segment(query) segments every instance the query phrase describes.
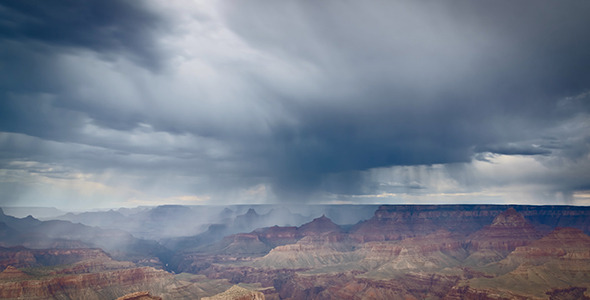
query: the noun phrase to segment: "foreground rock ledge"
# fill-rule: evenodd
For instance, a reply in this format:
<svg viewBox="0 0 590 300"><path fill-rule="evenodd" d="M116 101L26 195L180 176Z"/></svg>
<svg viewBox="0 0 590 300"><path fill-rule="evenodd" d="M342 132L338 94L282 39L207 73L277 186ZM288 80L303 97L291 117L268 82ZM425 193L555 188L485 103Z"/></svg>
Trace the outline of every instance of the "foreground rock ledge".
<svg viewBox="0 0 590 300"><path fill-rule="evenodd" d="M215 295L211 297L205 297L201 300L264 300L265 298L264 294L260 292L254 291L249 290L236 285L234 285L229 289L222 293Z"/></svg>
<svg viewBox="0 0 590 300"><path fill-rule="evenodd" d="M115 300L162 300L162 297L152 296L146 291L143 292L137 292L129 294L126 295L118 298Z"/></svg>

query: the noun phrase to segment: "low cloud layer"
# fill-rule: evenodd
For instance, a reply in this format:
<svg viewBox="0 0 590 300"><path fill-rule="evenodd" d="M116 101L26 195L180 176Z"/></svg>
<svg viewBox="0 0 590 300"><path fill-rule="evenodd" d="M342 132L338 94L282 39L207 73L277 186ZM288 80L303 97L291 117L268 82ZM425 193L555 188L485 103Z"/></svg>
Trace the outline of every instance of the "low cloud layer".
<svg viewBox="0 0 590 300"><path fill-rule="evenodd" d="M590 4L581 1L561 2L544 1L529 5L502 0L486 3L447 1L432 3L373 1L359 3L335 1L317 3L293 1L217 1L133 2L87 1L40 3L9 1L0 4L0 200L0 205L34 205L83 208L170 203L257 203L302 201L308 203L496 203L503 202L589 204L590 178L586 171L590 164L590 41L588 33Z"/></svg>

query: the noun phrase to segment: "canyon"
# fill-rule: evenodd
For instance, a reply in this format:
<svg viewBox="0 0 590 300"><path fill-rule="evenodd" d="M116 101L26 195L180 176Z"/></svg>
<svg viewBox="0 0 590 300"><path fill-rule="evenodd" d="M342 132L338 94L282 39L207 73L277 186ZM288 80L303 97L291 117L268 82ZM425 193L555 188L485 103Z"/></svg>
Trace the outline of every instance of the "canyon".
<svg viewBox="0 0 590 300"><path fill-rule="evenodd" d="M176 299L497 299L590 299L590 208L567 206L451 205L384 205L359 207L359 217L354 218L355 206L338 207L322 206L316 210L300 211L271 207L229 207L212 209L225 224L216 222L214 216L208 216L213 222L182 231L191 235L181 236L147 233L141 238L119 229L81 224L63 220L39 220L32 217L18 218L0 213L0 291L0 298L13 299ZM162 222L164 231L180 225L174 214L180 212L180 220L189 219L193 208L173 208L156 209L149 226ZM123 213L104 212L102 223L119 220ZM90 221L96 223L102 213L94 212ZM372 217L362 219L368 209L375 209ZM330 218L352 221L348 224L336 223ZM142 216L151 216L147 208L139 211ZM276 224L275 216L282 218L284 222ZM67 218L76 219L77 215L69 214ZM160 237L151 241L147 236Z"/></svg>

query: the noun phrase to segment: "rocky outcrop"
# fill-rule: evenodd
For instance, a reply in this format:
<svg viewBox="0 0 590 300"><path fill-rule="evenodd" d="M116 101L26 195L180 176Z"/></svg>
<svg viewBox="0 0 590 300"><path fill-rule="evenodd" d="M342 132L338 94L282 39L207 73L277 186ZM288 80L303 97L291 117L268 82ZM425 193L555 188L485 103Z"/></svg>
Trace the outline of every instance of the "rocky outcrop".
<svg viewBox="0 0 590 300"><path fill-rule="evenodd" d="M112 259L103 251L99 249L90 249L86 248L76 249L29 249L22 247L18 247L4 248L0 247L0 267L4 267L11 266L21 268L26 267L45 266L62 265L71 264L82 261L112 261Z"/></svg>
<svg viewBox="0 0 590 300"><path fill-rule="evenodd" d="M289 227L272 226L272 227L263 228L253 231L258 235L260 239L273 248L277 246L295 243L300 239L300 235L296 227L289 226Z"/></svg>
<svg viewBox="0 0 590 300"><path fill-rule="evenodd" d="M264 294L260 292L256 291L249 290L236 285L231 287L231 288L224 292L210 297L205 297L201 300L264 300L265 298Z"/></svg>
<svg viewBox="0 0 590 300"><path fill-rule="evenodd" d="M512 294L508 292L499 293L497 290L491 289L475 289L468 286L455 286L449 291L450 292L441 299L446 300L526 300L531 298L524 296Z"/></svg>
<svg viewBox="0 0 590 300"><path fill-rule="evenodd" d="M59 220L41 221L30 216L25 218L16 218L4 215L0 210L0 223L5 224L5 228L0 224L0 246L22 246L32 249L54 249L99 248L109 253L117 259L135 261L154 262L146 265L163 266L158 257L167 257L170 251L154 241L141 240L124 231L113 229L103 229Z"/></svg>
<svg viewBox="0 0 590 300"><path fill-rule="evenodd" d="M0 274L0 281L12 281L25 280L31 278L31 276L27 274L26 274L17 268L11 266L7 266Z"/></svg>
<svg viewBox="0 0 590 300"><path fill-rule="evenodd" d="M118 298L115 300L162 300L162 298L160 297L150 295L150 293L146 291L142 291L144 292L137 292L129 294L126 295Z"/></svg>
<svg viewBox="0 0 590 300"><path fill-rule="evenodd" d="M18 267L16 268L28 267L36 264L37 262L35 257L33 251L23 247L12 247L8 248L0 247L0 268L6 268L7 266Z"/></svg>
<svg viewBox="0 0 590 300"><path fill-rule="evenodd" d="M276 247L263 257L254 261L253 265L258 267L275 268L309 268L341 264L356 261L360 259L357 252L353 251L353 247L346 243L337 241L344 238L339 234L335 234L327 233L327 234L315 236L308 236L303 238L294 244L285 245Z"/></svg>
<svg viewBox="0 0 590 300"><path fill-rule="evenodd" d="M579 206L519 206L518 208L519 212L529 220L533 225L550 230L559 227L568 227L580 229L587 234L590 234L590 207L588 206L583 207Z"/></svg>
<svg viewBox="0 0 590 300"><path fill-rule="evenodd" d="M463 259L468 255L463 247L460 239L455 235L443 229L432 234L413 238L408 238L398 242L374 242L366 243L360 251L364 253L365 259L359 264L375 268L367 273L367 276L381 278L386 278L405 273L409 271L424 272L430 272L444 268L453 267L460 267L462 258Z"/></svg>
<svg viewBox="0 0 590 300"><path fill-rule="evenodd" d="M438 230L443 229L464 235L469 235L481 229L492 222L497 216L511 207L503 205L383 205L377 210L372 218L356 225L351 231L353 235L359 242L397 240L409 237L429 234ZM517 206L517 211L521 214L535 227L545 232L558 226L579 228L590 235L590 207L558 206Z"/></svg>
<svg viewBox="0 0 590 300"><path fill-rule="evenodd" d="M357 224L352 230L352 235L358 242L377 241L384 241L395 240L429 234L442 229L463 234L468 234L473 232L488 224L499 214L506 208L500 206L484 205L471 206L467 205L445 205L441 206L433 205L383 205L377 210L372 218L364 222Z"/></svg>
<svg viewBox="0 0 590 300"><path fill-rule="evenodd" d="M228 236L217 242L197 249L197 252L233 255L263 255L267 253L275 247L294 243L306 236L316 236L331 232L340 232L341 228L326 217L323 216L314 220L299 227L283 227L277 226L262 228L249 233L241 233ZM254 215L253 210L249 210L247 215Z"/></svg>
<svg viewBox="0 0 590 300"><path fill-rule="evenodd" d="M22 247L0 249L1 264L14 263L14 265L8 265L0 275L0 298L39 299L61 299L65 298L82 299L101 299L108 298L113 299L138 290L161 290L172 281L173 275L167 272L149 267L138 267L130 262L114 260L102 250L98 249L29 249ZM27 268L25 273L17 268Z"/></svg>
<svg viewBox="0 0 590 300"><path fill-rule="evenodd" d="M60 276L18 281L0 282L0 298L52 299L54 298L103 299L106 295L115 298L123 294L147 287L153 287L162 284L171 279L172 275L166 272L149 267L126 269L106 272Z"/></svg>
<svg viewBox="0 0 590 300"><path fill-rule="evenodd" d="M559 228L543 237L547 228L538 223L533 224L530 218L549 215L541 208L454 205L450 206L381 206L371 219L351 227L340 227L324 216L300 227L271 227L259 229L247 234L231 236L232 243L243 239L263 243L273 249L263 257L233 256L239 263L233 264L229 253L221 260L211 261L207 267L198 271L212 280L226 279L233 283L260 284L269 296L284 299L520 299L579 296L582 290L590 288L590 238L579 229ZM559 213L570 214L572 219L583 220L586 209L562 208ZM204 261L208 255L200 252L192 261ZM542 213L535 214L535 209Z"/></svg>
<svg viewBox="0 0 590 300"><path fill-rule="evenodd" d="M571 299L582 300L590 300L590 296L584 295L587 288L581 287L568 287L570 288L558 289L554 289L550 291L546 292L550 300L567 300Z"/></svg>
<svg viewBox="0 0 590 300"><path fill-rule="evenodd" d="M264 287L273 286L274 280L281 278L290 276L297 272L304 271L307 269L267 269L242 266L220 265L213 265L203 271L200 273L211 279L228 279L232 284L245 283L259 283Z"/></svg>
<svg viewBox="0 0 590 300"><path fill-rule="evenodd" d="M504 264L519 264L528 261L534 261L538 264L550 259L571 260L576 260L581 262L585 260L590 260L590 236L584 234L581 230L574 228L557 228L546 236L526 246L519 247L508 256Z"/></svg>
<svg viewBox="0 0 590 300"><path fill-rule="evenodd" d="M429 275L411 275L393 279L376 280L359 277L357 272L342 272L337 274L301 275L297 274L290 276L279 278L275 281L275 288L278 292L281 299L353 299L438 299L447 294L459 278L453 276Z"/></svg>
<svg viewBox="0 0 590 300"><path fill-rule="evenodd" d="M510 208L497 216L493 221L491 225L487 226L471 235L468 239L469 243L469 248L471 251L486 250L491 250L505 255L512 251L517 247L526 245L533 241L542 237L542 234L537 231L524 217L513 208Z"/></svg>
<svg viewBox="0 0 590 300"><path fill-rule="evenodd" d="M342 230L341 227L334 223L328 218L324 215L320 216L322 217L317 218L310 222L302 225L297 230L298 235L302 237L312 235L319 235L324 234L330 232L339 232Z"/></svg>
<svg viewBox="0 0 590 300"><path fill-rule="evenodd" d="M295 237L300 238L297 242L290 244L274 247L268 254L261 258L254 261L253 266L272 268L307 268L338 264L354 261L360 259L355 251L355 246L353 242L347 234L342 232L342 228L323 215L309 223L303 225L295 230Z"/></svg>
<svg viewBox="0 0 590 300"><path fill-rule="evenodd" d="M453 234L445 230L440 230L436 232L425 236L410 238L397 242L370 242L363 245L361 249L367 253L366 259L375 259L390 260L398 256L402 251L407 252L412 252L418 255L427 255L436 252L442 252L451 253L460 251L463 252L462 243L459 236Z"/></svg>
<svg viewBox="0 0 590 300"><path fill-rule="evenodd" d="M477 291L490 290L504 294L508 291L513 294L528 298L547 298L546 292L551 290L559 294L559 290L567 289L571 287L590 288L590 238L579 229L571 228L557 228L546 236L525 246L518 247L504 259L487 267L491 271L495 272L496 276L492 278L479 278L469 280L470 288Z"/></svg>
<svg viewBox="0 0 590 300"><path fill-rule="evenodd" d="M44 266L61 265L71 264L76 262L89 260L108 261L112 260L102 249L92 249L84 248L82 249L49 249L33 250L33 252L37 262Z"/></svg>
<svg viewBox="0 0 590 300"><path fill-rule="evenodd" d="M261 226L263 223L261 220L261 216L252 208L250 208L245 214L237 216L236 217L234 221L234 226L237 228L243 228L247 230Z"/></svg>

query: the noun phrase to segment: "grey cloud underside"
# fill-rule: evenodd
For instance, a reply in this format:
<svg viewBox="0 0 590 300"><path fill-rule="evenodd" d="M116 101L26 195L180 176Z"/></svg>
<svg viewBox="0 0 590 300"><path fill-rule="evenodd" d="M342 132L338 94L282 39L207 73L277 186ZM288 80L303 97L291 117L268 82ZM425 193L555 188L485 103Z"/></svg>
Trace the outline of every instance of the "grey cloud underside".
<svg viewBox="0 0 590 300"><path fill-rule="evenodd" d="M6 41L34 41L55 47L87 48L107 56L113 52L123 53L145 66L154 67L158 65L158 50L152 40L154 33L162 29L165 24L164 20L154 12L142 6L147 1L115 1L111 0L101 1L86 0L78 1L29 1L8 0L0 4L0 13L3 20L0 27L0 38Z"/></svg>
<svg viewBox="0 0 590 300"><path fill-rule="evenodd" d="M580 1L564 3L545 2L532 5L502 1L491 3L456 2L418 3L408 1L359 3L330 1L315 3L291 1L276 2L256 1L252 3L227 3L227 20L233 30L250 42L286 59L307 61L321 69L326 78L325 93L304 101L293 99L283 100L301 122L293 131L286 130L277 136L286 149L279 161L286 164L279 176L289 184L294 170L301 169L302 177L351 170L362 170L379 166L448 163L468 161L477 150L509 155L550 155L550 144L557 148L575 147L587 154L589 144L566 145L565 136L548 136L552 130L579 114L588 114L588 98L562 106L559 99L587 92L590 82L590 57L585 54L590 48L590 41L587 36L589 5ZM351 92L339 94L334 91L345 90Z"/></svg>
<svg viewBox="0 0 590 300"><path fill-rule="evenodd" d="M318 190L344 194L369 193L375 190L398 190L396 186L376 186L361 174L368 169L392 166L468 163L478 152L575 160L588 158L589 134L584 131L590 111L590 34L590 3L583 1L519 3L509 2L440 1L427 4L413 1L313 2L287 1L220 1L223 23L252 49L291 67L278 77L255 60L212 64L220 74L220 84L198 94L174 90L176 86L151 83L174 72L170 50L159 46L158 39L171 33L178 20L158 12L145 2L95 1L56 1L48 2L6 1L0 4L0 27L1 91L0 129L86 149L63 155L62 149L40 147L26 152L4 146L7 159L61 160L86 171L110 169L156 176L155 169L208 178L203 186L226 185L246 186L259 182L271 183L278 198L303 198ZM98 56L99 64L87 66L84 78L63 61L63 54L75 55ZM150 134L168 134L158 143L125 143L117 134L140 136L144 128ZM246 87L233 95L236 102L217 106L216 91L238 85ZM127 81L137 84L131 92L99 83ZM107 131L98 138L80 130L89 124ZM584 178L564 187L574 189L588 187ZM420 183L407 182L407 189L422 190ZM132 63L118 68L121 56Z"/></svg>

